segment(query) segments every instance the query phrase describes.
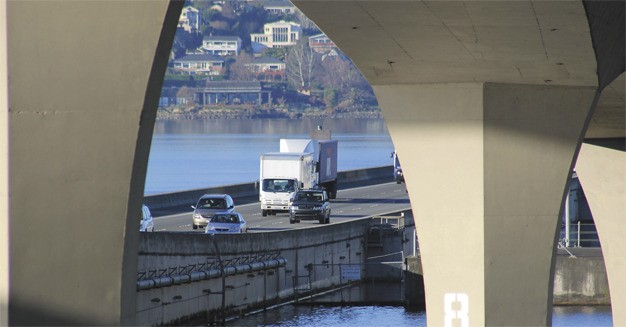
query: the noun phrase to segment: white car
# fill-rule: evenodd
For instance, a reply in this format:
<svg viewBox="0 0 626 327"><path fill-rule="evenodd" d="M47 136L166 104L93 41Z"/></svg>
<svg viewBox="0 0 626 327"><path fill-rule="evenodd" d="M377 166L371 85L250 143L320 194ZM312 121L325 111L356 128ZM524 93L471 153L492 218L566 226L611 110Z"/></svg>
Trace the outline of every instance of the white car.
<svg viewBox="0 0 626 327"><path fill-rule="evenodd" d="M236 212L221 212L213 215L209 220L205 230L205 234L238 233L246 233L247 229L246 222L241 214Z"/></svg>
<svg viewBox="0 0 626 327"><path fill-rule="evenodd" d="M142 212L139 231L142 232L154 232L154 225L153 218L149 209L146 205L142 205Z"/></svg>

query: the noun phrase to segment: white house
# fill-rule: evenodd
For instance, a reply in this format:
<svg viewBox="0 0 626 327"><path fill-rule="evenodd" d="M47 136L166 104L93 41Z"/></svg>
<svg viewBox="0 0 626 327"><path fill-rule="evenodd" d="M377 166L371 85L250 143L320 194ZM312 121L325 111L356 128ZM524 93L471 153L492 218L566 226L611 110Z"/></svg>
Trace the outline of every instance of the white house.
<svg viewBox="0 0 626 327"><path fill-rule="evenodd" d="M256 33L250 34L251 40L253 44L253 48L260 48L255 46L255 44L261 45L265 47L274 48L284 47L294 45L298 42L302 33L302 29L300 24L294 22L278 21L279 22L268 23L264 25L263 33Z"/></svg>
<svg viewBox="0 0 626 327"><path fill-rule="evenodd" d="M262 1L261 4L268 13L276 15L285 14L296 14L296 8L290 1L282 0L271 0L269 1Z"/></svg>
<svg viewBox="0 0 626 327"><path fill-rule="evenodd" d="M182 10L177 27L181 28L190 33L192 32L199 33L201 28L203 25L201 16L199 10L191 6L185 6Z"/></svg>
<svg viewBox="0 0 626 327"><path fill-rule="evenodd" d="M236 36L207 36L203 38L202 44L202 48L208 53L215 55L223 56L234 55L238 55L241 50L242 41L240 37Z"/></svg>
<svg viewBox="0 0 626 327"><path fill-rule="evenodd" d="M192 75L221 75L224 68L224 59L210 54L190 54L173 61L174 65L173 69L176 71Z"/></svg>
<svg viewBox="0 0 626 327"><path fill-rule="evenodd" d="M317 53L326 53L332 50L336 46L332 40L322 33L323 34L314 35L309 37L308 42L310 48Z"/></svg>

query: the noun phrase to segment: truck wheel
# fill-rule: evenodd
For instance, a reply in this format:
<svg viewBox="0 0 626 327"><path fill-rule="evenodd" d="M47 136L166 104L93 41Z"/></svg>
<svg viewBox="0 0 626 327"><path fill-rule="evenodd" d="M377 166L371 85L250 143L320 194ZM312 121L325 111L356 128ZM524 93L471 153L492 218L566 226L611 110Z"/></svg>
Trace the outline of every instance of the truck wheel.
<svg viewBox="0 0 626 327"><path fill-rule="evenodd" d="M266 210L262 210L262 215L263 217L267 216L267 211Z"/></svg>

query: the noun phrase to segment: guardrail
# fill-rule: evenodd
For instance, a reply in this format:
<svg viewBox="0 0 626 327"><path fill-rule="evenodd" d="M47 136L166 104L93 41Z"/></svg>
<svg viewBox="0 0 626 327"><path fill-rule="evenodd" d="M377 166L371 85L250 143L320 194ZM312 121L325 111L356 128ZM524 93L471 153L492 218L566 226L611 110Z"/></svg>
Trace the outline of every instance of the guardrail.
<svg viewBox="0 0 626 327"><path fill-rule="evenodd" d="M569 235L567 235L565 225L561 230L559 240L559 246L563 248L574 247L600 247L600 243L597 231L594 223L583 223L579 221L577 223L571 224L569 230L570 230Z"/></svg>
<svg viewBox="0 0 626 327"><path fill-rule="evenodd" d="M235 198L249 197L258 196L258 190L255 186L254 181L249 183L226 185L208 188L197 189L178 192L150 195L144 197L144 203L151 209L162 209L183 206L194 205L203 194L229 194ZM354 183L377 179L389 178L391 182L393 178L393 166L376 167L338 172L338 187L346 186L351 183Z"/></svg>

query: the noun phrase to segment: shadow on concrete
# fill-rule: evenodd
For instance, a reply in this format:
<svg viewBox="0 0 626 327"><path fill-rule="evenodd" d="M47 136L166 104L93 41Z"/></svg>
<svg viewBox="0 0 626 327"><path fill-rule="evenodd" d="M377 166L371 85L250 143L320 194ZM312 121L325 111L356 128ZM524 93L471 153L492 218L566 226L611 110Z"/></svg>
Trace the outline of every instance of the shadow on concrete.
<svg viewBox="0 0 626 327"><path fill-rule="evenodd" d="M409 199L397 199L375 198L343 198L341 199L336 199L331 202L336 203L350 203L355 204L359 203L378 204L409 204Z"/></svg>
<svg viewBox="0 0 626 327"><path fill-rule="evenodd" d="M269 228L256 227L258 228L248 228L248 231L251 232L255 232L272 231L279 231L286 230L290 230L293 228L273 228L267 227Z"/></svg>

